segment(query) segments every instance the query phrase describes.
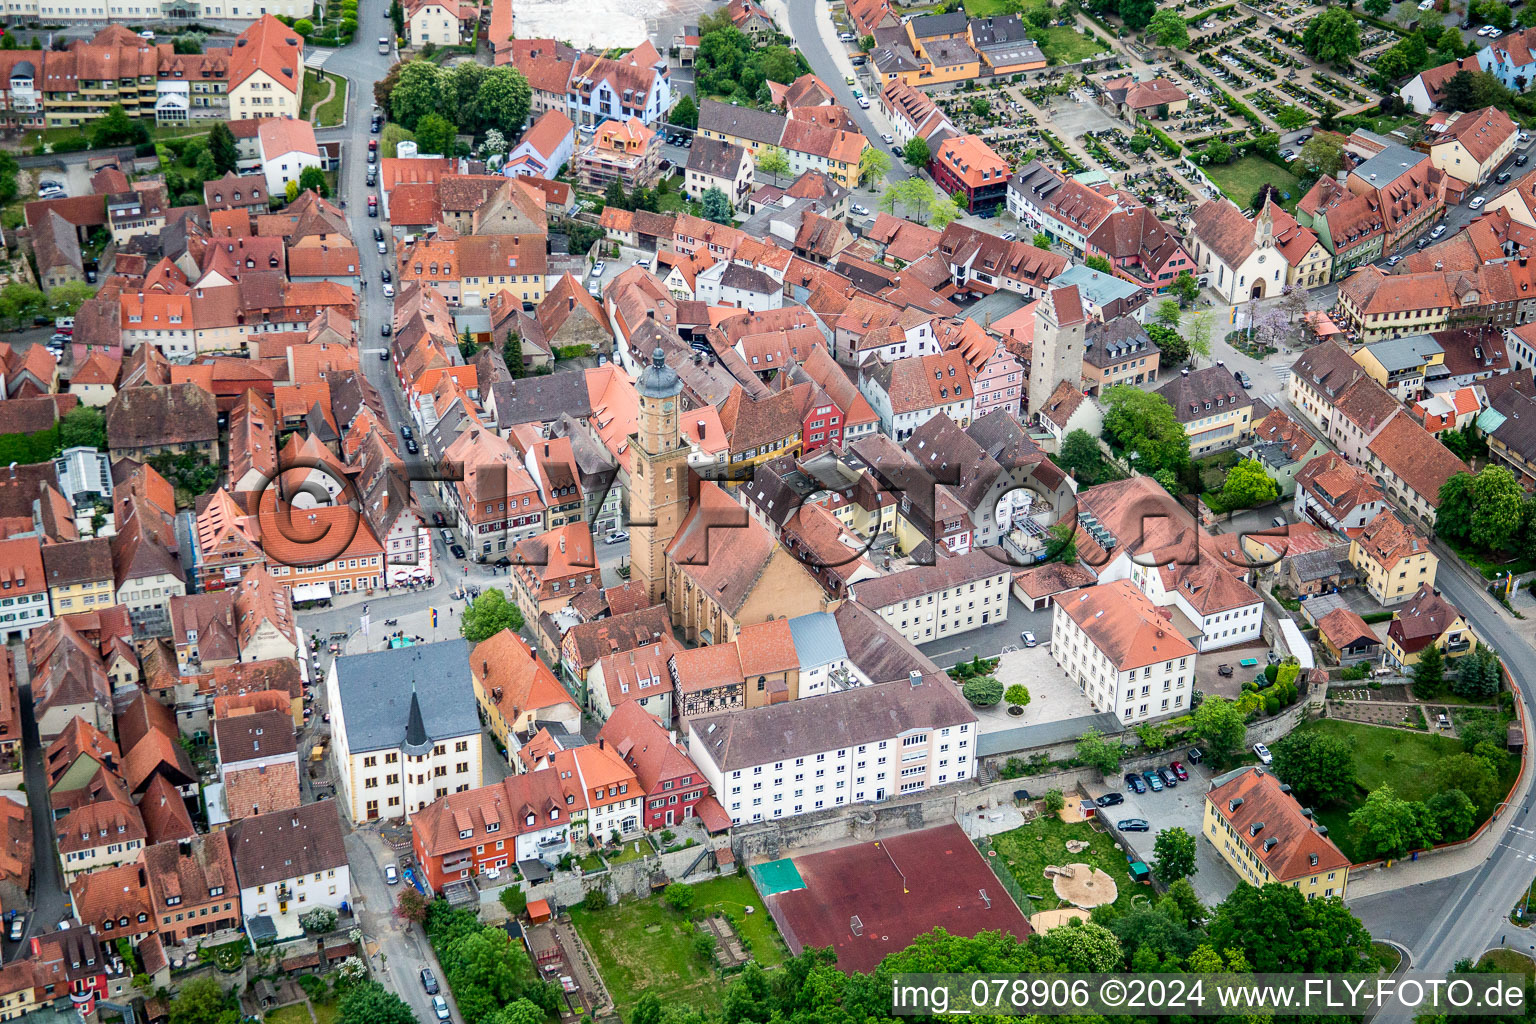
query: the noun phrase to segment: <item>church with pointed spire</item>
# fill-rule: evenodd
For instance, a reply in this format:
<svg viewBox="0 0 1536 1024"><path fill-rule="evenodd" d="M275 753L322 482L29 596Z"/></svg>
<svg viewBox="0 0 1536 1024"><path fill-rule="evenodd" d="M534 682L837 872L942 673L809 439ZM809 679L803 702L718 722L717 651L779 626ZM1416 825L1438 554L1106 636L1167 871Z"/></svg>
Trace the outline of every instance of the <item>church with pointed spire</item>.
<svg viewBox="0 0 1536 1024"><path fill-rule="evenodd" d="M457 639L345 656L333 660L326 682L334 758L338 771L338 800L353 823L404 818L444 795L482 786L481 729L468 660L469 642Z"/></svg>

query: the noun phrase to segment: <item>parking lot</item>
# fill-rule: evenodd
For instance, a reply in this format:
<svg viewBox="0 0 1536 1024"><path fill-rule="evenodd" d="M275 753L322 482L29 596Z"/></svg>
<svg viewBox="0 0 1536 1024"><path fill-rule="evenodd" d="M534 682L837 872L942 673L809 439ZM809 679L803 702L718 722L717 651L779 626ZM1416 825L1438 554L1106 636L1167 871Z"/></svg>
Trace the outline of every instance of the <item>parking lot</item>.
<svg viewBox="0 0 1536 1024"><path fill-rule="evenodd" d="M1190 778L1173 789L1136 794L1127 787L1121 773L1103 791L1122 793L1125 803L1100 810L1111 823L1138 817L1148 823L1150 831L1120 833L1138 858L1149 864L1154 864L1154 841L1159 830L1178 826L1197 837L1197 873L1191 881L1203 903L1214 907L1235 889L1240 879L1224 862L1208 840L1200 838L1203 815L1204 796L1210 787L1211 775L1203 765L1192 764L1187 758L1187 750L1168 751L1166 758L1156 763L1166 765L1177 758L1188 771Z"/></svg>

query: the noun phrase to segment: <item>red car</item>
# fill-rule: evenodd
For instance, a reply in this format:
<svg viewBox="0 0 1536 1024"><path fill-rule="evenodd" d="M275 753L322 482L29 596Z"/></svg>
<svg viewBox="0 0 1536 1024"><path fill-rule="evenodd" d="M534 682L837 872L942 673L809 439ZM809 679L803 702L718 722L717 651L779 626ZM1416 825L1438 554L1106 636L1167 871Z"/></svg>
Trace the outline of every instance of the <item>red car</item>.
<svg viewBox="0 0 1536 1024"><path fill-rule="evenodd" d="M1175 761L1170 764L1170 768L1173 772L1179 781L1187 781L1189 777L1188 773L1184 766L1178 761Z"/></svg>

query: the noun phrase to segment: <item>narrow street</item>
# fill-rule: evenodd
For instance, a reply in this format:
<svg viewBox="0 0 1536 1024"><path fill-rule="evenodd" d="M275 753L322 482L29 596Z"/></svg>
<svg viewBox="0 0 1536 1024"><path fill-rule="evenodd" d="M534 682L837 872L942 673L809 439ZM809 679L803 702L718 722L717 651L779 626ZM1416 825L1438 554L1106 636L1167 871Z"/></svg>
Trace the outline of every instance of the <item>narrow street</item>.
<svg viewBox="0 0 1536 1024"><path fill-rule="evenodd" d="M34 842L33 867L33 910L20 943L4 942L7 963L26 950L28 938L50 930L68 914L70 902L63 885L62 874L55 846L39 730L33 715L29 711L21 714L24 777L29 810L32 818ZM30 708L32 700L24 650L18 645L11 649L15 657L18 686L18 699L22 707Z"/></svg>

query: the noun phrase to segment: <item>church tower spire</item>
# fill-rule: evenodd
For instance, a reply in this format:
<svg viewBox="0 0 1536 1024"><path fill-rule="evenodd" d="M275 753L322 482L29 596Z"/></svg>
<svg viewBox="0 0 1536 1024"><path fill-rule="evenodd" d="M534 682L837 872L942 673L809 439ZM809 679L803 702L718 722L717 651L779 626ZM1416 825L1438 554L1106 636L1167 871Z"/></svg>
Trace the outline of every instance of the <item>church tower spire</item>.
<svg viewBox="0 0 1536 1024"><path fill-rule="evenodd" d="M636 434L631 438L632 468L629 492L632 580L644 587L649 602L659 604L666 589L666 552L689 508L687 449L679 434L679 398L683 385L676 372L666 365L664 349L657 347L637 383L639 403Z"/></svg>

